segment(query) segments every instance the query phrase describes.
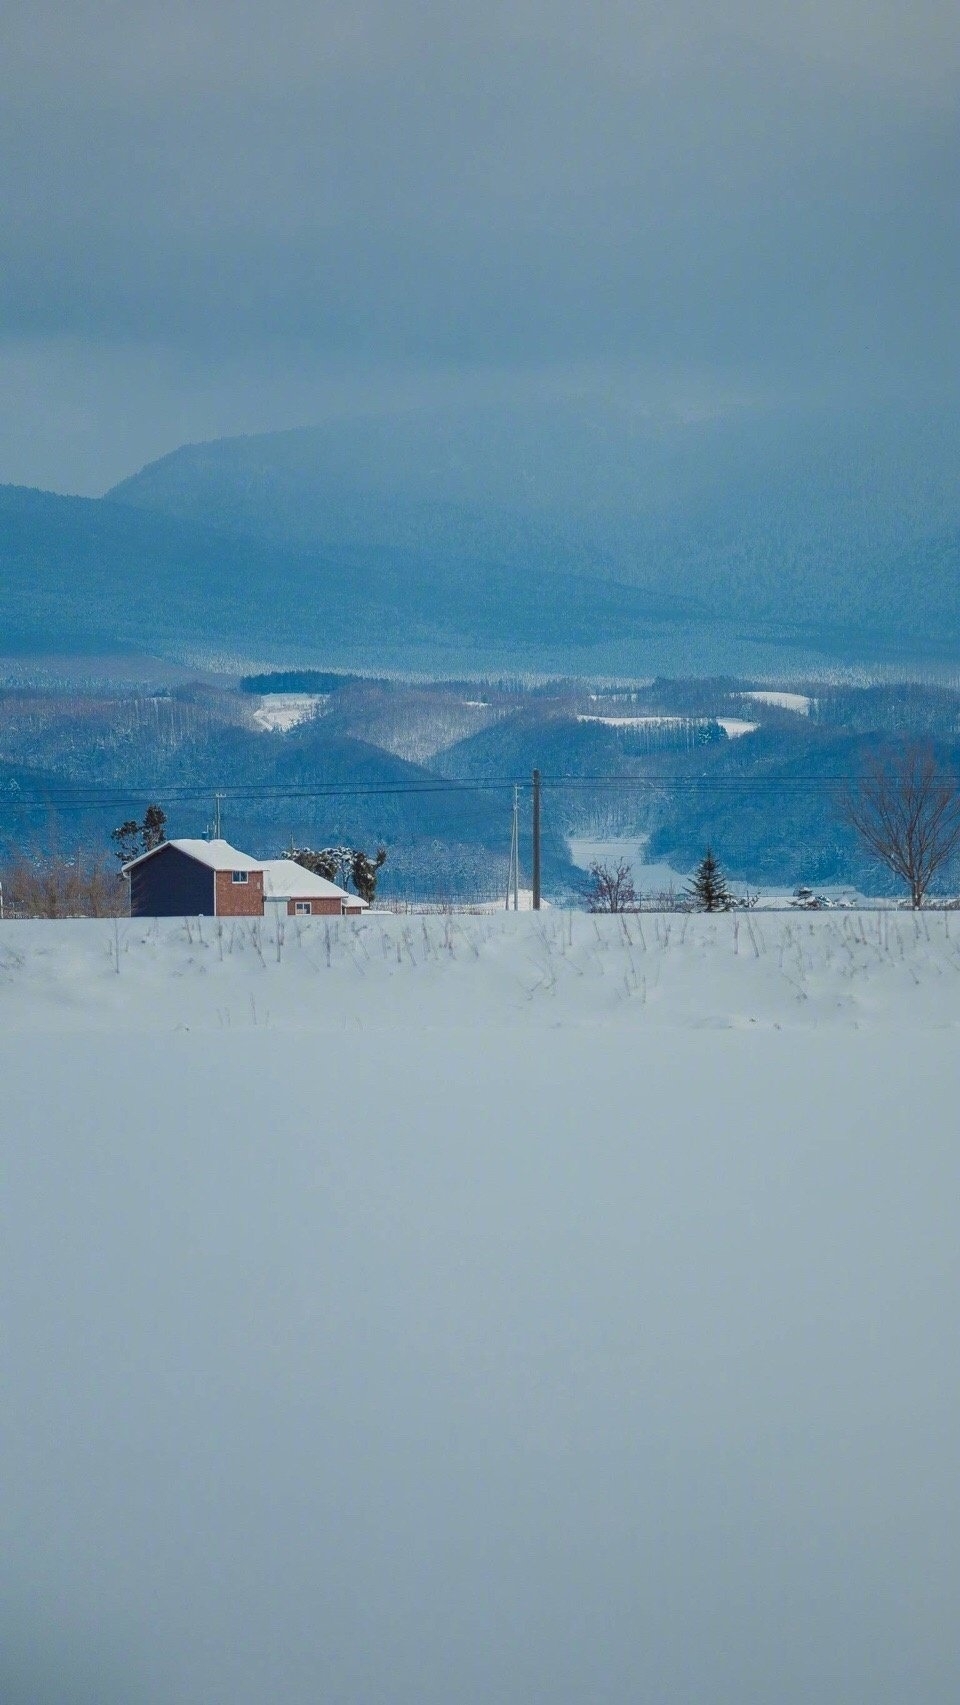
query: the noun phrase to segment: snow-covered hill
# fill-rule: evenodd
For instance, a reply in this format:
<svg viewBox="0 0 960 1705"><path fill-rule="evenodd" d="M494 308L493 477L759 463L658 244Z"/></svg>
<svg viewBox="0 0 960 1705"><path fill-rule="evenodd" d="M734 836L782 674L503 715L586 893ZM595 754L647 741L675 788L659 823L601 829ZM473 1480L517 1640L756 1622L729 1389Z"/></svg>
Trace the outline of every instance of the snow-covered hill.
<svg viewBox="0 0 960 1705"><path fill-rule="evenodd" d="M7 923L0 927L0 1019L3 1549L0 1696L16 1705L317 1705L621 1705L810 1705L953 1705L960 1673L952 1590L960 1558L954 1494L960 1478L956 1204L960 1185L960 922L890 913L827 918L384 917L256 934L249 925Z"/></svg>

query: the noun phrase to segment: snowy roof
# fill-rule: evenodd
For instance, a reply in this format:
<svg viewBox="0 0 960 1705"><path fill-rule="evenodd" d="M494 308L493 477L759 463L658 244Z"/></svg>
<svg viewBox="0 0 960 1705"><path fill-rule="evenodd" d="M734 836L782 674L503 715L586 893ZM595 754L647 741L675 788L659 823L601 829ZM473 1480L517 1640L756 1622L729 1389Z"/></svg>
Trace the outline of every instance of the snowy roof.
<svg viewBox="0 0 960 1705"><path fill-rule="evenodd" d="M365 907L366 903L330 881L308 870L294 861L285 859L263 861L265 897L269 899L289 899L336 898L349 901L352 906Z"/></svg>
<svg viewBox="0 0 960 1705"><path fill-rule="evenodd" d="M235 848L223 839L206 840L198 839L172 839L132 860L122 867L124 873L160 852L167 846L171 846L197 861L216 871L237 870L251 871L263 869L263 862Z"/></svg>

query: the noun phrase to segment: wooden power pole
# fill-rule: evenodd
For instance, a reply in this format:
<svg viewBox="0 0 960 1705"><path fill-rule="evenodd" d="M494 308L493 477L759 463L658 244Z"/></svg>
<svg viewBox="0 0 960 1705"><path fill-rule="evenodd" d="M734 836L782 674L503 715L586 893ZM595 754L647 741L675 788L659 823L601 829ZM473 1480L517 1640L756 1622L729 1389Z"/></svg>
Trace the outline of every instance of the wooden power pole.
<svg viewBox="0 0 960 1705"><path fill-rule="evenodd" d="M509 910L511 905L511 894L514 911L519 910L519 787L515 785L514 790L511 843L506 898L506 909Z"/></svg>
<svg viewBox="0 0 960 1705"><path fill-rule="evenodd" d="M532 906L535 911L541 910L541 777L539 769L534 769L532 779L532 799L533 803L532 822Z"/></svg>

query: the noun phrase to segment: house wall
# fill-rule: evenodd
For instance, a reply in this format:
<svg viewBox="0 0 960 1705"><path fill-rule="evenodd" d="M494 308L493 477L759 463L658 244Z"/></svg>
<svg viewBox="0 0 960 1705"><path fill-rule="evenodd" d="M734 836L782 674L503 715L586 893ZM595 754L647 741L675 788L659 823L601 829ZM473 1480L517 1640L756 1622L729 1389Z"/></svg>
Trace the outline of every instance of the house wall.
<svg viewBox="0 0 960 1705"><path fill-rule="evenodd" d="M343 903L338 897L312 897L309 902L311 909L310 916L338 916L342 914ZM291 899L286 902L287 916L292 917L297 916L296 909L297 901Z"/></svg>
<svg viewBox="0 0 960 1705"><path fill-rule="evenodd" d="M214 908L214 872L170 845L166 845L152 857L129 872L131 916L189 916L212 915Z"/></svg>
<svg viewBox="0 0 960 1705"><path fill-rule="evenodd" d="M216 887L216 915L226 917L251 916L264 916L264 879L262 871L248 870L246 883L234 885L231 870L214 872Z"/></svg>

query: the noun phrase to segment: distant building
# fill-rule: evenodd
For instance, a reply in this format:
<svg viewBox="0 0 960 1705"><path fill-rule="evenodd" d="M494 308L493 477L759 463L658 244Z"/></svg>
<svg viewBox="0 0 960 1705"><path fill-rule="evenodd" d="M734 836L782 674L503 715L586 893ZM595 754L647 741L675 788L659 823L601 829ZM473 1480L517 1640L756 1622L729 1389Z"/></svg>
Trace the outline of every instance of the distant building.
<svg viewBox="0 0 960 1705"><path fill-rule="evenodd" d="M289 860L258 860L221 840L178 839L167 841L123 866L123 874L130 882L130 916L182 916L259 917L266 915L306 916L358 914L367 908L365 901Z"/></svg>
<svg viewBox="0 0 960 1705"><path fill-rule="evenodd" d="M130 881L130 911L132 916L201 916L258 917L264 914L264 879L262 862L220 840L179 839L167 841L124 866L123 873Z"/></svg>
<svg viewBox="0 0 960 1705"><path fill-rule="evenodd" d="M269 915L276 910L287 916L333 915L358 914L367 908L367 902L291 860L283 859L263 861L265 914Z"/></svg>

